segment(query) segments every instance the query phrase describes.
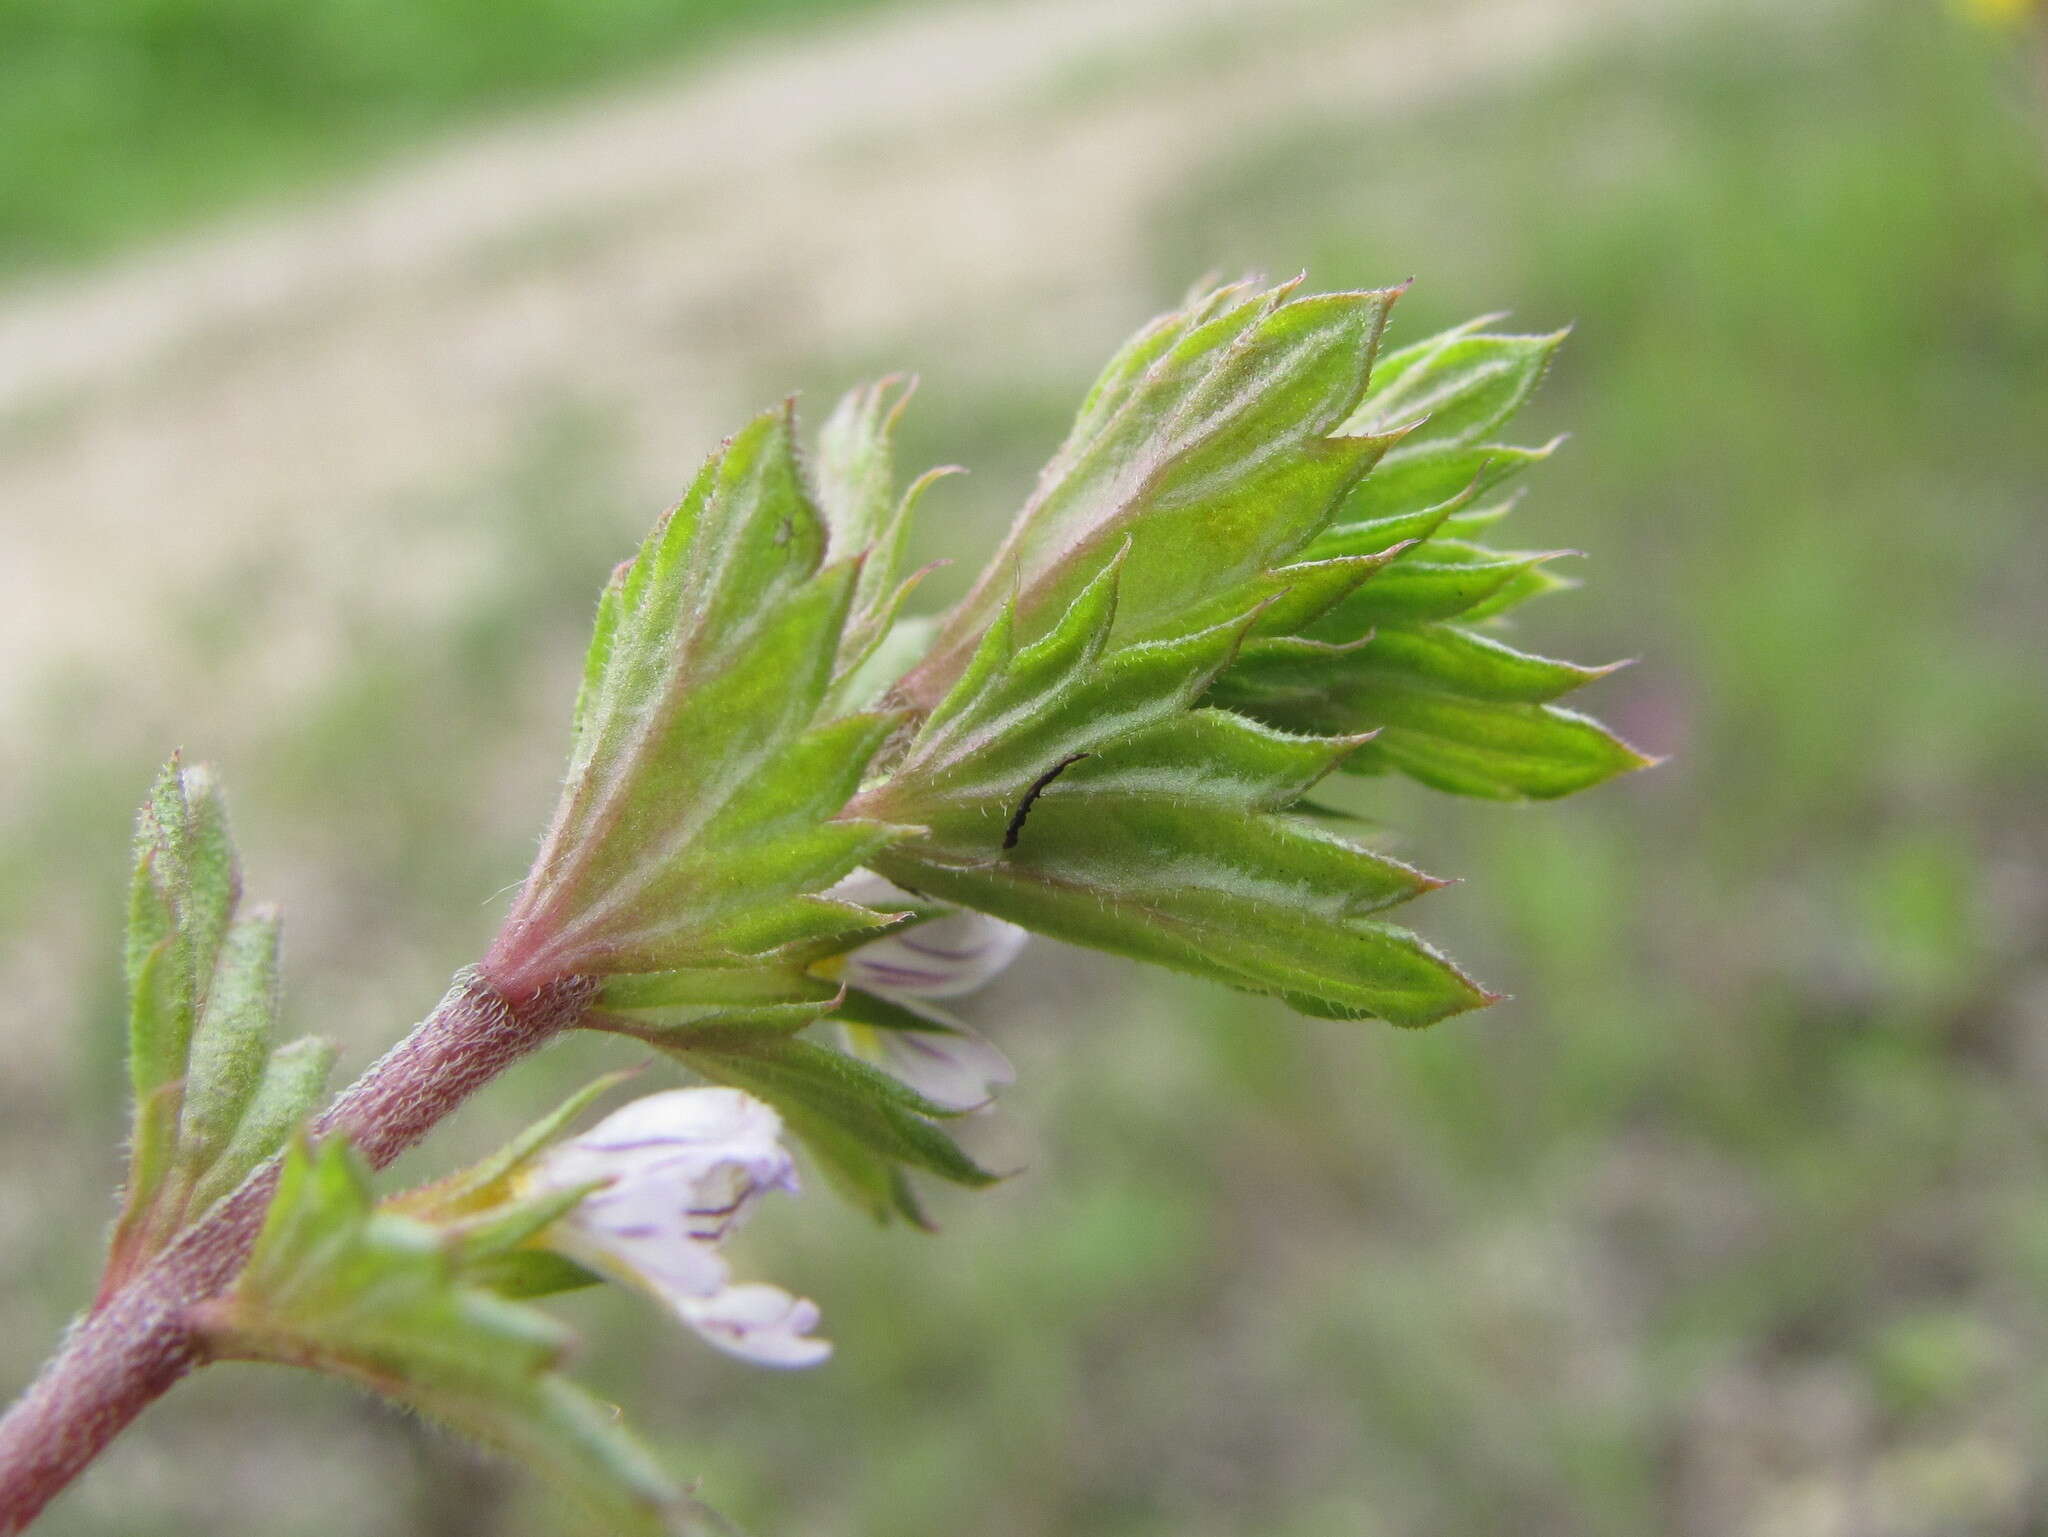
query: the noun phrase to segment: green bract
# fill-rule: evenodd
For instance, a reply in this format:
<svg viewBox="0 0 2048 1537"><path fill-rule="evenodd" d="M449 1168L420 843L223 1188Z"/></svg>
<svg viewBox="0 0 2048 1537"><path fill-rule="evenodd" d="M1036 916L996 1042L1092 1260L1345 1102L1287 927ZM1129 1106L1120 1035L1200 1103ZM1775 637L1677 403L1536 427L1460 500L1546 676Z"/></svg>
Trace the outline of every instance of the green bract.
<svg viewBox="0 0 2048 1537"><path fill-rule="evenodd" d="M240 912L241 877L221 794L209 770L174 759L163 771L139 815L126 951L130 996L129 1060L135 1111L125 1206L114 1236L106 1283L110 1288L278 1151L324 1090L334 1054L326 1043L309 1037L272 1050L278 1007L279 919L272 908Z"/></svg>
<svg viewBox="0 0 2048 1537"><path fill-rule="evenodd" d="M565 974L609 975L754 969L757 957L873 925L875 914L814 896L900 830L840 815L877 746L898 722L891 714L830 712L826 700L860 645L847 629L863 574L862 553L839 550L799 475L788 412L760 416L711 458L684 499L605 590L577 709L568 782L538 863L484 969L511 996Z"/></svg>
<svg viewBox="0 0 2048 1537"><path fill-rule="evenodd" d="M935 1107L802 1031L836 1004L836 959L901 920L825 894L859 863L906 888L1068 940L1190 971L1316 1014L1424 1025L1494 998L1385 911L1442 883L1335 830L1303 798L1324 774L1398 769L1442 790L1497 797L1558 796L1648 761L1601 726L1552 702L1605 671L1520 653L1488 631L1503 609L1556 585L1542 552L1494 551L1477 541L1509 505L1502 485L1549 451L1501 445L1496 434L1534 387L1559 341L1462 327L1374 361L1396 290L1310 295L1243 282L1204 293L1145 328L1112 360L994 559L961 602L936 621L896 619L908 514L929 475L898 495L890 436L908 395L891 381L850 394L829 418L807 473L787 409L760 417L714 455L683 502L614 579L599 609L561 812L485 973L510 995L571 972L604 979L595 1024L646 1039L700 1073L770 1099L841 1185L876 1211L914 1213L904 1170L984 1180L934 1124Z"/></svg>
<svg viewBox="0 0 2048 1537"><path fill-rule="evenodd" d="M862 813L929 829L877 852L871 862L894 880L1055 935L1279 996L1305 1012L1422 1025L1492 998L1416 936L1373 915L1440 883L1293 814L1323 773L1397 767L1438 788L1494 796L1561 795L1647 761L1600 726L1547 702L1602 672L1528 656L1468 627L1551 584L1539 555L1490 552L1469 539L1506 508L1494 488L1541 453L1495 446L1490 436L1532 389L1557 340L1452 331L1372 364L1392 292L1295 296L1292 284L1257 294L1238 284L1147 327L1108 368L993 565L895 695L926 713L888 775L855 803Z"/></svg>
<svg viewBox="0 0 2048 1537"><path fill-rule="evenodd" d="M484 963L331 1121L371 1140L410 1107L387 1158L503 1065L575 1023L636 1038L722 1088L653 1095L549 1153L603 1079L483 1162L380 1205L345 1135L311 1146L301 1128L330 1065L317 1040L276 1048L278 923L269 910L246 911L220 796L207 772L172 761L143 809L126 945L135 1126L129 1187L105 1281L111 1297L208 1208L254 1218L253 1202L215 1204L284 1150L275 1193L244 1269L220 1292L237 1247L178 1320L213 1355L304 1364L352 1378L549 1470L620 1531L692 1528L703 1516L557 1367L567 1336L522 1300L620 1275L657 1295L718 1347L776 1366L821 1360L814 1305L764 1283L732 1283L712 1248L761 1191L796 1187L785 1127L842 1190L878 1216L922 1220L911 1176L990 1183L942 1126L1010 1068L931 1003L982 983L1017 953L1022 928L1194 973L1317 1015L1426 1025L1495 997L1386 912L1443 883L1346 835L1306 797L1327 774L1399 771L1440 790L1501 799L1561 796L1650 761L1559 698L1609 671L1522 653L1497 634L1499 615L1559 582L1540 553L1482 543L1511 503L1504 484L1550 451L1496 441L1560 341L1462 327L1375 360L1395 290L1313 295L1243 283L1200 294L1145 329L1112 360L990 566L946 615L902 620L908 516L937 470L898 493L891 434L909 393L894 380L846 396L803 465L789 408L762 414L713 454L683 499L604 589L576 710L566 785L535 866ZM837 1007L861 1030L950 1034L954 1076L922 1079L934 1099L807 1032ZM908 1036L872 1054L915 1077Z"/></svg>
<svg viewBox="0 0 2048 1537"><path fill-rule="evenodd" d="M1441 883L1282 812L1359 744L1357 740L1290 737L1234 715L1190 706L1230 662L1258 611L1187 635L1113 647L1120 560L1107 565L1044 639L1016 650L1006 611L886 782L869 792L878 808L910 809L931 831L877 855L876 866L893 879L1038 930L1280 995L1311 1013L1380 1017L1416 1025L1485 1001L1487 996L1413 936L1366 916Z"/></svg>
<svg viewBox="0 0 2048 1537"><path fill-rule="evenodd" d="M536 1209L516 1208L489 1227L442 1226L377 1205L365 1169L344 1140L337 1137L310 1151L301 1141L289 1148L276 1194L250 1260L230 1292L201 1306L196 1321L212 1356L300 1365L343 1376L437 1419L549 1476L622 1534L702 1532L705 1513L681 1494L606 1408L554 1371L570 1338L550 1317L487 1286L494 1260L519 1254L519 1244L574 1200Z"/></svg>
<svg viewBox="0 0 2048 1537"><path fill-rule="evenodd" d="M1212 693L1212 701L1289 730L1378 733L1343 765L1354 774L1396 769L1439 790L1501 799L1550 798L1580 790L1651 761L1596 722L1551 702L1609 671L1521 653L1479 628L1529 597L1566 585L1545 568L1556 552L1497 551L1476 541L1513 505L1500 486L1551 451L1500 445L1492 436L1532 391L1562 338L1485 334L1476 321L1385 358L1347 429L1374 432L1414 423L1368 479L1347 497L1305 554L1327 560L1380 554L1386 568L1307 623L1251 641Z"/></svg>
<svg viewBox="0 0 2048 1537"><path fill-rule="evenodd" d="M1294 283L1261 293L1246 283L1216 290L1143 329L1112 361L1089 395L1066 442L1041 474L1037 490L970 595L947 616L929 657L904 680L901 696L927 709L936 703L1005 612L1020 642L1044 634L1119 548L1128 547L1114 632L1118 642L1177 635L1218 602L1271 596L1270 570L1287 560L1324 526L1335 503L1398 439L1400 434L1350 428L1395 290L1293 297Z"/></svg>

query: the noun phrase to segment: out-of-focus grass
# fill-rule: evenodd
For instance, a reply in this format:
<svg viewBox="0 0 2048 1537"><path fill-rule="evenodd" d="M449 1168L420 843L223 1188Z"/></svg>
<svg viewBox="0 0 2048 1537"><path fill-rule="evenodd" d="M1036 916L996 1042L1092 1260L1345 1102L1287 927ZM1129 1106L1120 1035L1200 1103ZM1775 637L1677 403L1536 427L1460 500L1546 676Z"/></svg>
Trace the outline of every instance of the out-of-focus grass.
<svg viewBox="0 0 2048 1537"><path fill-rule="evenodd" d="M814 1375L758 1374L672 1339L629 1297L593 1293L565 1305L593 1342L586 1368L708 1492L766 1534L1407 1537L1769 1533L2013 1537L2040 1531L2048 1263L2043 638L2036 532L2048 475L2048 219L2029 133L1938 16L1846 9L1765 51L1739 32L1659 55L1624 37L1562 77L1412 117L1253 142L1175 197L1156 230L1161 298L1208 265L1310 266L1319 286L1421 275L1399 321L1404 336L1498 302L1533 327L1580 326L1525 432L1575 431L1515 518L1527 543L1584 547L1589 590L1528 614L1523 642L1583 659L1644 658L1588 702L1674 763L1575 803L1526 810L1454 803L1393 783L1355 793L1428 868L1471 878L1414 914L1517 1002L1419 1035L1315 1021L1093 959L1039 958L975 1006L1024 1070L1001 1124L976 1128L990 1162L1025 1172L986 1196L941 1199L942 1238L876 1231L817 1197L764 1216L741 1262L820 1297L841 1355ZM517 874L547 784L589 596L640 520L608 486L602 427L570 421L495 485L431 515L500 529L496 560L437 631L377 632L297 716L251 729L229 780L261 779L242 824L260 891L267 859L321 869L321 903L350 913L348 945L295 960L294 1028L397 1018L489 929L478 895ZM54 770L11 826L6 898L98 900L79 940L110 954L121 835L97 810L178 725L135 717L132 758ZM287 1374L247 1371L203 1385L149 1424L208 1468L242 1442L324 1447L336 1467L403 1468L409 1431ZM562 1530L545 1503L435 1453L289 1528L323 1534ZM906 454L1022 466L1051 446L1043 380L1012 395L920 401ZM438 1149L474 1142L611 1053L582 1042L496 1088ZM47 1286L24 1351L54 1328L91 1259L76 1235L33 1235L29 1273ZM203 1521L94 1504L91 1483L49 1523L54 1534L202 1530ZM73 1026L105 1030L114 1000L86 995ZM100 1488L149 1488L146 1466L109 1466ZM262 1496L283 1531L290 1487Z"/></svg>
<svg viewBox="0 0 2048 1537"><path fill-rule="evenodd" d="M84 4L0 0L0 275L75 259L245 201L290 191L467 119L692 56L735 35L875 5L881 0L304 0L93 0Z"/></svg>

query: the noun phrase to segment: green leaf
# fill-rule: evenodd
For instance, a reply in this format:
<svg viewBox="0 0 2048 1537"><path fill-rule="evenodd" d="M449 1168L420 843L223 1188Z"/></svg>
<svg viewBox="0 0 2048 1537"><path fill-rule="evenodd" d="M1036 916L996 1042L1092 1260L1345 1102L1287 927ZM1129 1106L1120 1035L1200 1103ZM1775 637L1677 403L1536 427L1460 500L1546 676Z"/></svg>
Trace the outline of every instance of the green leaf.
<svg viewBox="0 0 2048 1537"><path fill-rule="evenodd" d="M187 1210L197 1215L237 1187L252 1172L278 1152L324 1097L335 1056L332 1043L308 1036L283 1045L271 1054L260 1078L240 1112L233 1132L222 1150L197 1177Z"/></svg>
<svg viewBox="0 0 2048 1537"><path fill-rule="evenodd" d="M1549 705L1508 704L1406 690L1386 690L1375 703L1388 725L1375 744L1392 764L1424 783L1449 792L1500 799L1557 798L1655 763L1598 722L1576 712Z"/></svg>
<svg viewBox="0 0 2048 1537"><path fill-rule="evenodd" d="M834 694L843 699L850 694L845 681L871 656L887 634L902 602L920 576L901 577L902 556L912 515L924 492L938 479L957 471L957 467L936 468L919 477L899 498L895 489L893 434L915 388L915 381L892 375L844 395L822 428L812 469L819 507L827 524L831 557L857 559L860 566L836 666L841 685Z"/></svg>
<svg viewBox="0 0 2048 1537"><path fill-rule="evenodd" d="M893 410L878 393L839 422L827 481L841 526L831 530L802 484L787 411L760 416L712 457L683 501L607 588L586 670L568 779L558 814L527 887L484 967L499 985L522 988L568 972L611 975L715 966L812 937L835 916L810 898L902 830L841 815L873 754L898 721L887 713L833 717L829 697L865 576L861 554L837 559L840 540L874 532L876 481L886 473L886 422Z"/></svg>
<svg viewBox="0 0 2048 1537"><path fill-rule="evenodd" d="M1110 364L997 555L967 598L948 615L930 655L904 682L904 697L927 707L947 691L1001 611L1012 612L1020 644L1035 639L1059 620L1106 560L1128 544L1117 639L1165 637L1184 630L1183 613L1220 595L1244 592L1321 530L1338 501L1391 445L1389 435L1333 434L1358 406L1394 290L1296 297L1291 283L1261 293L1227 288L1150 327Z"/></svg>
<svg viewBox="0 0 2048 1537"><path fill-rule="evenodd" d="M1369 772L1394 767L1437 789L1496 799L1549 798L1568 794L1653 762L1595 721L1547 702L1609 672L1520 653L1496 641L1445 625L1381 631L1362 647L1345 650L1299 641L1266 642L1249 647L1212 692L1213 700L1288 730L1375 732L1370 748L1350 767Z"/></svg>
<svg viewBox="0 0 2048 1537"><path fill-rule="evenodd" d="M1388 294L1293 299L1291 285L1265 294L1223 289L1143 332L1108 368L992 571L945 623L939 641L901 691L927 711L916 732L853 805L860 814L926 830L874 851L867 862L899 883L1067 939L1195 972L1320 1013L1422 1024L1492 998L1425 943L1373 915L1441 883L1287 811L1323 773L1364 748L1367 764L1431 772L1413 738L1364 744L1373 727L1330 705L1331 682L1367 669L1472 670L1480 642L1438 658L1453 642L1388 645L1386 663L1360 663L1374 626L1417 626L1511 602L1543 587L1542 554L1497 554L1443 532L1532 454L1480 443L1530 390L1556 340L1489 337L1468 329L1398 355L1364 388ZM1380 473L1428 460L1437 481L1416 475L1398 498L1360 504ZM1503 685L1504 647L1480 685L1533 687L1534 658ZM1269 676L1284 665L1313 671L1283 699ZM1442 456L1471 450L1458 481L1442 484ZM1342 442L1353 457L1338 475L1324 456ZM1205 695L1244 714L1190 710Z"/></svg>
<svg viewBox="0 0 2048 1537"><path fill-rule="evenodd" d="M1484 441L1531 396L1568 333L1529 337L1478 332L1484 317L1387 355L1377 367L1370 390L1342 430L1362 433L1385 432L1410 423L1417 424L1411 435L1389 457L1395 459L1446 444L1464 445Z"/></svg>
<svg viewBox="0 0 2048 1537"><path fill-rule="evenodd" d="M680 1532L701 1516L611 1415L554 1372L569 1337L545 1315L488 1291L461 1272L458 1253L432 1225L376 1208L365 1167L338 1137L311 1151L301 1141L289 1149L265 1223L246 1266L229 1292L197 1308L195 1320L211 1356L303 1366L344 1377L443 1422L549 1478L622 1533Z"/></svg>
<svg viewBox="0 0 2048 1537"><path fill-rule="evenodd" d="M130 990L129 1051L136 1118L124 1204L111 1247L105 1284L116 1284L201 1212L277 1151L321 1090L330 1053L317 1043L302 1043L278 1069L278 1083L269 1086L266 1073L278 1010L278 917L266 907L237 918L242 880L220 789L209 769L173 758L159 776L139 816L135 868L130 890L126 962Z"/></svg>
<svg viewBox="0 0 2048 1537"><path fill-rule="evenodd" d="M848 1182L866 1205L879 1190L885 1205L893 1203L894 1171L906 1166L968 1186L984 1186L996 1178L968 1158L933 1120L948 1114L890 1076L847 1054L799 1038L790 1030L746 1025L715 1025L656 1031L600 1020L600 1025L645 1039L703 1077L744 1090L771 1104L839 1182Z"/></svg>
<svg viewBox="0 0 2048 1537"><path fill-rule="evenodd" d="M192 1029L205 1002L217 955L240 894L240 874L220 792L210 770L173 758L161 773L138 819L126 955L132 997L130 1063L134 1091L138 1102L163 1085L184 1076Z"/></svg>
<svg viewBox="0 0 2048 1537"><path fill-rule="evenodd" d="M1369 478L1353 491L1341 510L1339 530L1358 530L1362 548L1377 549L1394 540L1425 536L1440 520L1435 513L1456 501L1497 505L1513 493L1500 491L1503 484L1549 458L1562 440L1531 448L1500 445L1419 445L1403 458L1382 460Z"/></svg>
<svg viewBox="0 0 2048 1537"><path fill-rule="evenodd" d="M500 1296L515 1301L547 1296L603 1284L605 1278L553 1250L519 1248L467 1258L464 1271L475 1283Z"/></svg>
<svg viewBox="0 0 2048 1537"><path fill-rule="evenodd" d="M1470 628L1543 593L1572 585L1548 569L1559 552L1500 551L1478 542L1513 503L1497 489L1503 480L1547 456L1552 448L1516 449L1488 441L1533 391L1562 338L1490 335L1476 321L1394 353L1383 361L1348 429L1385 432L1407 423L1410 429L1347 500L1339 522L1310 544L1308 555L1332 560L1392 548L1380 568L1290 634L1270 627L1247 645L1209 693L1209 701L1291 731L1375 735L1345 766L1355 774L1397 770L1439 790L1498 799L1545 798L1571 793L1652 762L1605 727L1551 702L1609 671L1522 653Z"/></svg>
<svg viewBox="0 0 2048 1537"><path fill-rule="evenodd" d="M138 1107L166 1088L181 1087L186 1054L189 1048L193 1002L188 955L174 932L141 955L129 968L129 1061L134 1102Z"/></svg>
<svg viewBox="0 0 2048 1537"><path fill-rule="evenodd" d="M176 1082L162 1085L135 1104L124 1205L109 1240L109 1254L102 1277L100 1295L107 1296L138 1269L176 1230L183 1195L175 1159L182 1086Z"/></svg>
<svg viewBox="0 0 2048 1537"><path fill-rule="evenodd" d="M1303 631L1309 637L1341 642L1352 640L1382 626L1427 624L1457 617L1482 618L1561 585L1541 569L1564 552L1496 552L1460 541L1432 538L1403 552Z"/></svg>
<svg viewBox="0 0 2048 1537"><path fill-rule="evenodd" d="M878 582L886 588L898 558L900 538L893 452L893 432L915 388L915 382L894 374L843 394L821 429L812 468L818 506L826 521L832 546L843 556L867 551L870 563L883 568Z"/></svg>
<svg viewBox="0 0 2048 1537"><path fill-rule="evenodd" d="M902 820L922 823L949 803L1014 800L1026 786L1057 765L1181 713L1229 661L1257 610L1178 638L1106 649L1118 609L1124 553L1120 551L1083 588L1056 625L1037 643L1016 650L1014 617L1008 608L989 631L958 682L927 718L882 789L870 791L862 803Z"/></svg>
<svg viewBox="0 0 2048 1537"><path fill-rule="evenodd" d="M386 1200L382 1209L445 1226L519 1201L518 1175L565 1133L571 1123L604 1094L634 1076L638 1069L625 1069L600 1076L579 1089L482 1160L445 1177Z"/></svg>
<svg viewBox="0 0 2048 1537"><path fill-rule="evenodd" d="M218 1353L336 1367L400 1383L420 1379L514 1387L556 1363L568 1337L543 1314L496 1305L494 1299L462 1288L440 1235L428 1224L377 1210L367 1170L343 1138L332 1138L314 1149L299 1141L288 1150L268 1213L246 1266L218 1307L205 1315L206 1332Z"/></svg>
<svg viewBox="0 0 2048 1537"><path fill-rule="evenodd" d="M1359 670L1418 688L1437 688L1475 699L1516 703L1546 703L1615 671L1620 664L1590 667L1521 652L1489 637L1449 625L1432 624L1408 628L1392 628L1376 635L1354 660Z"/></svg>
<svg viewBox="0 0 2048 1537"><path fill-rule="evenodd" d="M1557 443L1521 449L1488 440L1533 393L1564 337L1484 334L1477 320L1395 352L1384 359L1346 430L1402 434L1367 479L1350 494L1334 527L1311 547L1311 554L1326 556L1369 552L1406 538L1430 541L1408 553L1403 566L1488 565L1513 558L1460 546L1438 535L1475 530L1507 507L1496 493L1503 482L1550 455ZM1441 619L1461 610L1452 609L1416 616ZM1357 629L1380 620L1362 618ZM1398 586L1399 570L1387 575Z"/></svg>
<svg viewBox="0 0 2048 1537"><path fill-rule="evenodd" d="M736 1022L802 1025L829 1009L837 996L838 988L797 964L770 963L631 974L608 980L597 1005L607 1012L630 1017L650 1028Z"/></svg>
<svg viewBox="0 0 2048 1537"><path fill-rule="evenodd" d="M859 989L849 988L833 1012L834 1022L877 1030L904 1031L915 1033L955 1035L961 1034L957 1026L931 1014L921 1012L907 1004Z"/></svg>
<svg viewBox="0 0 2048 1537"><path fill-rule="evenodd" d="M858 1140L840 1133L831 1123L815 1118L801 1118L800 1138L813 1163L840 1195L880 1224L901 1220L930 1233L937 1230L904 1166L872 1151Z"/></svg>
<svg viewBox="0 0 2048 1537"><path fill-rule="evenodd" d="M896 722L892 716L861 715L818 725L788 740L772 773L724 788L721 803L693 827L688 823L666 835L659 865L640 878L632 891L632 905L647 915L638 925L614 928L606 958L618 970L640 971L664 968L683 958L758 952L815 936L821 925L836 928L844 923L839 910L804 895L832 884L873 850L898 836L898 829L882 823L833 820L859 787L862 769ZM685 949L674 941L679 923L695 931L693 947Z"/></svg>
<svg viewBox="0 0 2048 1537"><path fill-rule="evenodd" d="M917 911L881 913L835 898L811 896L789 905L787 915L801 917L804 926L781 928L785 942L754 955L657 972L630 973L607 978L596 1007L650 1030L718 1023L744 1023L799 1029L829 1010L840 992L821 970L825 963L907 921L916 921Z"/></svg>
<svg viewBox="0 0 2048 1537"><path fill-rule="evenodd" d="M1353 740L1290 737L1220 711L1201 711L1125 740L1072 767L1039 791L1020 827L1000 800L959 807L932 819L931 837L887 851L876 864L891 879L1063 939L1189 971L1245 990L1281 996L1306 1012L1422 1025L1492 998L1409 932L1371 916L1442 883L1306 820L1277 815L1358 744Z"/></svg>
<svg viewBox="0 0 2048 1537"><path fill-rule="evenodd" d="M550 1249L534 1246L545 1232L603 1183L529 1193L524 1174L598 1098L639 1073L633 1068L604 1075L588 1083L486 1157L445 1177L385 1199L379 1211L429 1223L438 1229L466 1279L499 1295L519 1300L595 1284L603 1278Z"/></svg>
<svg viewBox="0 0 2048 1537"><path fill-rule="evenodd" d="M188 1059L183 1128L184 1153L188 1159L202 1166L211 1162L235 1130L264 1073L279 1010L279 970L280 920L275 910L267 908L235 920L224 935L204 1009L194 1035Z"/></svg>

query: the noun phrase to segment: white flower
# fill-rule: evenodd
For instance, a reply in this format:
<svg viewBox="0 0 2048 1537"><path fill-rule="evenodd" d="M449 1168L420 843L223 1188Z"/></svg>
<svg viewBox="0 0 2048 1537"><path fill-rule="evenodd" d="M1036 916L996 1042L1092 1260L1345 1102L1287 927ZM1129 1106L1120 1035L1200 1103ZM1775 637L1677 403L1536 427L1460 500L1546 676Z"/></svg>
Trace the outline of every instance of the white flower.
<svg viewBox="0 0 2048 1537"><path fill-rule="evenodd" d="M550 1230L548 1241L577 1262L653 1293L712 1344L737 1356L776 1367L814 1365L831 1353L828 1342L806 1337L820 1317L815 1305L770 1285L733 1283L718 1245L741 1225L765 1192L799 1190L795 1166L781 1139L781 1119L770 1106L734 1088L690 1088L645 1096L541 1156L527 1176L529 1190L563 1190L605 1181Z"/></svg>
<svg viewBox="0 0 2048 1537"><path fill-rule="evenodd" d="M882 1028L853 1021L841 1026L848 1050L872 1061L935 1104L950 1110L969 1110L987 1103L996 1087L1014 1082L1014 1070L997 1048L932 1003L979 990L1014 961L1029 938L1028 931L1001 919L969 910L957 909L867 943L844 956L837 975L851 988L895 1004L906 1013L900 1027ZM841 880L827 895L884 911L918 905L920 899L864 868Z"/></svg>
<svg viewBox="0 0 2048 1537"><path fill-rule="evenodd" d="M1012 964L1029 938L1029 932L1000 918L957 908L941 916L865 944L846 956L843 978L850 986L891 998L945 999L976 991ZM920 899L876 874L858 869L831 889L826 895L884 911L917 905Z"/></svg>
<svg viewBox="0 0 2048 1537"><path fill-rule="evenodd" d="M708 1340L731 1353L769 1366L802 1367L816 1364L830 1355L830 1344L808 1336L820 1319L816 1304L771 1285L754 1283L730 1285L706 1299L683 1299L678 1305L684 1319Z"/></svg>

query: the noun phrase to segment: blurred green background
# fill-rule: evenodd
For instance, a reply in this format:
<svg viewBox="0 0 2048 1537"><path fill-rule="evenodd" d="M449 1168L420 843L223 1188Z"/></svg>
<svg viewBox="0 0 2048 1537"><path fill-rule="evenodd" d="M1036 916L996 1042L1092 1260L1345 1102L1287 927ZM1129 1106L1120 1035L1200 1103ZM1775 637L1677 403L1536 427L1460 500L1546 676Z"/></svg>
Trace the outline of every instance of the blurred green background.
<svg viewBox="0 0 2048 1537"><path fill-rule="evenodd" d="M1416 279L1397 340L1490 308L1577 333L1518 436L1574 435L1514 517L1520 542L1585 550L1584 589L1524 611L1521 644L1588 661L1641 658L1584 703L1672 763L1562 805L1503 809L1370 782L1357 797L1425 868L1466 878L1410 915L1513 1001L1421 1034L1331 1023L1042 943L972 1011L1018 1062L1022 1081L969 1137L1014 1179L985 1196L938 1195L942 1237L873 1229L819 1192L762 1213L738 1263L819 1299L839 1354L815 1374L766 1375L716 1357L621 1294L571 1298L589 1380L761 1537L1050 1537L2015 1536L2048 1533L2048 617L2039 534L2048 493L2048 148L2039 21L1876 0L1777 8L1735 0L948 4L147 0L78 7L0 0L0 986L0 1392L25 1379L92 1282L121 1128L116 940L129 811L170 746L223 766L255 891L288 902L290 1028L335 1035L356 1069L482 947L551 800L583 627L600 580L722 431L795 387L814 420L837 388L888 367L921 371L904 460L973 466L927 500L926 548L971 563L1010 513L1107 350L1206 269L1308 270L1321 288ZM328 1382L226 1367L160 1403L45 1520L52 1537L576 1532L532 1486ZM477 1147L617 1051L578 1041L493 1088L411 1170Z"/></svg>

